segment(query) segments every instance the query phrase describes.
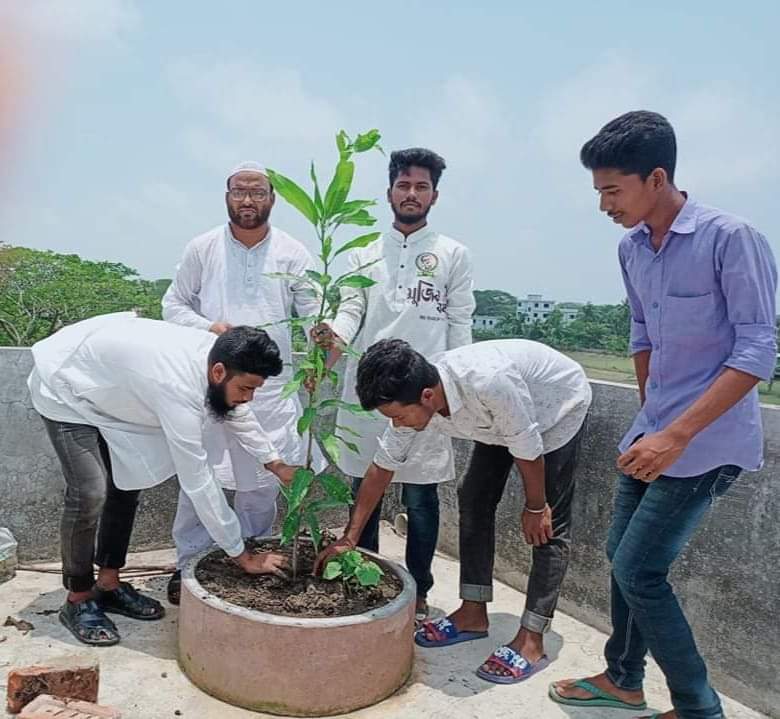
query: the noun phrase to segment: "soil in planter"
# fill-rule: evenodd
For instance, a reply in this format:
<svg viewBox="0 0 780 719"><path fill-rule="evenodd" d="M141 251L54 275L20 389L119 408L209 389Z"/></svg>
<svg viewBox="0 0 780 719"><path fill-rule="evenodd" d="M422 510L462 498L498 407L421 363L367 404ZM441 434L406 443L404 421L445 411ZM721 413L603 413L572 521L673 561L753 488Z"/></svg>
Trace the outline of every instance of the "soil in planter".
<svg viewBox="0 0 780 719"><path fill-rule="evenodd" d="M305 617L334 617L360 614L385 605L401 593L402 580L387 568L378 586L374 587L346 587L340 580L328 581L311 575L315 556L313 546L307 542L301 542L299 549L299 571L297 580L283 579L274 575L249 575L242 570L220 550L214 551L199 562L195 574L198 581L207 591L228 602L243 607L278 615ZM291 546L280 548L277 541L254 542L249 540L246 547L251 551L257 552L273 550L291 556Z"/></svg>

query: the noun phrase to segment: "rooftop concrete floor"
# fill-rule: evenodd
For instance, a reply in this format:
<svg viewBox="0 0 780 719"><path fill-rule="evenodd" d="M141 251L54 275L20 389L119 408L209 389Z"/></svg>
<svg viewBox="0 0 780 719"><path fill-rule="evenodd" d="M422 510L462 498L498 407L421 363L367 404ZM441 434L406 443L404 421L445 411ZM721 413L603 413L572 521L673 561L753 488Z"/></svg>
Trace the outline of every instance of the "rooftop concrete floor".
<svg viewBox="0 0 780 719"><path fill-rule="evenodd" d="M160 622L137 622L117 615L113 617L124 639L118 646L92 650L76 641L59 622L56 613L65 596L57 575L20 571L12 581L0 585L0 623L9 615L32 622L36 629L25 636L13 627L0 627L0 682L4 709L6 678L9 667L32 664L62 654L92 652L99 658L101 667L100 702L121 708L124 719L166 719L178 716L194 719L244 719L270 716L232 707L201 692L182 674L176 661L176 633L177 609L166 604L167 616ZM565 615L558 613L553 630L546 636L546 648L553 661L549 668L524 683L502 687L478 679L473 671L498 644L510 640L516 632L524 601L523 594L497 582L491 613L490 637L444 649L416 649L415 669L406 687L379 705L346 715L355 719L453 719L517 717L587 719L630 719L632 712L604 709L583 710L556 705L547 698L548 682L561 678L589 676L601 670L605 635ZM436 584L429 598L436 614L442 614L457 607L458 562L437 554L434 566ZM667 710L670 706L662 675L651 661L645 690L651 710ZM382 548L384 555L402 562L404 542L387 527L382 527ZM168 550L132 555L128 564L171 564L174 552ZM164 602L167 576L133 580L136 585ZM765 716L725 698L725 711L729 719L754 719ZM360 668L334 666L334 670L353 671Z"/></svg>

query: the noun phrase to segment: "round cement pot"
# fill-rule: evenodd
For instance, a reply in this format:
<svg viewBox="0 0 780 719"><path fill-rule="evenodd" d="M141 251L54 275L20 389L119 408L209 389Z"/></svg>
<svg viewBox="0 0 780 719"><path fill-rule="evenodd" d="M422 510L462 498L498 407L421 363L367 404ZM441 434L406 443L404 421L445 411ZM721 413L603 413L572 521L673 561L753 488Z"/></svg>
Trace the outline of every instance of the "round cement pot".
<svg viewBox="0 0 780 719"><path fill-rule="evenodd" d="M413 662L413 639L416 590L414 581L405 569L375 554L363 551L385 569L396 573L403 581L402 593L384 607L363 614L334 618L299 618L274 615L233 605L206 591L195 578L195 568L212 549L190 560L182 571L182 587L179 614L179 664L192 682L207 693L228 703L256 711L292 716L325 716L349 712L381 701L401 687L410 675Z"/></svg>

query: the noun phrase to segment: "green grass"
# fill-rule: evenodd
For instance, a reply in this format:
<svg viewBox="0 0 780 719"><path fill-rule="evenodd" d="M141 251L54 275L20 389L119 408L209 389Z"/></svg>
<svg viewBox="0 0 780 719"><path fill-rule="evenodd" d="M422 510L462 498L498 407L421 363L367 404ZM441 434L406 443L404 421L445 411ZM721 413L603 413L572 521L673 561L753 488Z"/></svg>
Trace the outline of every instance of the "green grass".
<svg viewBox="0 0 780 719"><path fill-rule="evenodd" d="M573 351L564 353L583 366L588 377L592 379L611 381L636 385L636 381L632 359L628 357L588 352ZM780 380L770 388L768 383L762 381L759 386L759 394L761 403L780 405Z"/></svg>

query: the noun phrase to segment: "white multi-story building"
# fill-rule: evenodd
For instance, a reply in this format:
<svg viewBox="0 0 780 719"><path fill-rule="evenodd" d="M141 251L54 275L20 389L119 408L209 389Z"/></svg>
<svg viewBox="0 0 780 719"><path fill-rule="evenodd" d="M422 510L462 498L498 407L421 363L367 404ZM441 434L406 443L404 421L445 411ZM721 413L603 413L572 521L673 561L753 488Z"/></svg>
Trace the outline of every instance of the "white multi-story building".
<svg viewBox="0 0 780 719"><path fill-rule="evenodd" d="M524 298L518 299L516 316L522 318L527 322L533 322L537 321L542 322L546 321L556 308L561 311L565 325L571 322L577 317L582 305L579 303L568 302L564 303L559 303L540 294L529 294Z"/></svg>
<svg viewBox="0 0 780 719"><path fill-rule="evenodd" d="M489 331L494 331L500 323L501 318L497 316L475 315L472 318L472 330Z"/></svg>
<svg viewBox="0 0 780 719"><path fill-rule="evenodd" d="M541 322L545 321L552 312L556 304L554 300L547 299L539 294L530 294L525 298L518 299L517 310L517 317L523 317L526 322L540 321Z"/></svg>

